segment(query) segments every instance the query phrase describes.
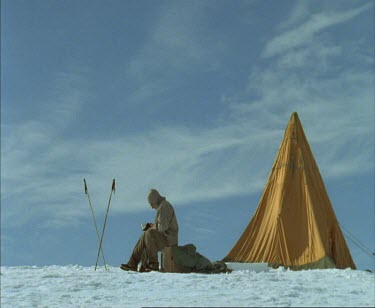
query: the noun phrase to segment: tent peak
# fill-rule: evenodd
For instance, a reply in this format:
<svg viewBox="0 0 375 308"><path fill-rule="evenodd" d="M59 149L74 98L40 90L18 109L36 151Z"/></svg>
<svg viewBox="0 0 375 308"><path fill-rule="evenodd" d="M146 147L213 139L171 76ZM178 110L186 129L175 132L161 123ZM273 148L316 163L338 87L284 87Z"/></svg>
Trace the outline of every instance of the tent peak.
<svg viewBox="0 0 375 308"><path fill-rule="evenodd" d="M286 131L285 132L287 135L287 131L289 136L290 132L294 132L292 133L295 134L295 130L303 130L302 125L297 112L293 112L290 118L289 122L287 126L288 127ZM298 125L298 129L297 127Z"/></svg>
<svg viewBox="0 0 375 308"><path fill-rule="evenodd" d="M291 118L295 120L299 118L298 115L298 113L297 112L293 112L291 116Z"/></svg>

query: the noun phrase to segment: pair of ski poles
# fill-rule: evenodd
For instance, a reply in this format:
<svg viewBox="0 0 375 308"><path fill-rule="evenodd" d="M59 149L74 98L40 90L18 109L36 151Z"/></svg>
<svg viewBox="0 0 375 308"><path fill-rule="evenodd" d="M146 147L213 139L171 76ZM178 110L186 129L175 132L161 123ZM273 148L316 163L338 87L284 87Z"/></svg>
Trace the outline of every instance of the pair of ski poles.
<svg viewBox="0 0 375 308"><path fill-rule="evenodd" d="M99 236L99 233L94 213L89 194L86 182L84 178L85 193L88 197L88 199L90 206L91 211L95 227L99 243L99 247L95 266L95 272L98 264L98 260L101 252L104 264L105 269L108 271L104 255L104 251L103 250L102 245L104 234L105 229L111 200L112 194L115 190L115 179L113 179L111 191L108 204L104 223L101 236Z"/></svg>

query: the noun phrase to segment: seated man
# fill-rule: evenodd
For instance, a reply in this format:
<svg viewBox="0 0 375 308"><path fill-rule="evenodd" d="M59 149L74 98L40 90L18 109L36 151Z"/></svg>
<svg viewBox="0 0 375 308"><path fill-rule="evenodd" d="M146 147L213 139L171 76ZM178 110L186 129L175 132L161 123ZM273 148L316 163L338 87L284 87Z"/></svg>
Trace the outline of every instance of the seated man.
<svg viewBox="0 0 375 308"><path fill-rule="evenodd" d="M139 262L142 261L141 271L159 270L158 255L158 251L161 251L164 247L178 245L178 222L172 205L167 201L165 197L161 196L156 189L151 189L148 196L148 201L151 207L157 211L155 221L153 225L143 233L134 248L130 258L127 264L121 264L121 269L128 271L137 271Z"/></svg>

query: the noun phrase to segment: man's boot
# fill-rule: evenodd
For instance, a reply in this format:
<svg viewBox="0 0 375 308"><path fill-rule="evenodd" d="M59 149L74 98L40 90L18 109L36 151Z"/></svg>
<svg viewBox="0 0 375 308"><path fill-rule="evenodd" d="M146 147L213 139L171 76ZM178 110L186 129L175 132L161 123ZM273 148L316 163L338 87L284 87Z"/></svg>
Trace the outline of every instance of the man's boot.
<svg viewBox="0 0 375 308"><path fill-rule="evenodd" d="M136 273L137 269L137 268L128 264L121 264L120 268L125 271L135 271Z"/></svg>

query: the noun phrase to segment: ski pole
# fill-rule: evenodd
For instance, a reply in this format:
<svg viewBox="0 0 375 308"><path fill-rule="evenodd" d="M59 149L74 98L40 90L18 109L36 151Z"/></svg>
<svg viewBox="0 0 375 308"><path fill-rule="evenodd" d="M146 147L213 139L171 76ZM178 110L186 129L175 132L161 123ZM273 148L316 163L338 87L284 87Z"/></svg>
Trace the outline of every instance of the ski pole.
<svg viewBox="0 0 375 308"><path fill-rule="evenodd" d="M90 198L88 191L87 184L86 185L86 181L84 178L85 193L88 197L89 202L92 215L96 231L98 239L99 244L100 242L100 238L94 213ZM106 270L108 270L107 268L105 259L103 250L101 249L102 256L104 264Z"/></svg>
<svg viewBox="0 0 375 308"><path fill-rule="evenodd" d="M96 270L99 257L100 251L102 248L102 243L104 235L105 228L109 210L112 194L114 191L115 193L115 179L113 179L111 191L109 200L106 213L105 219L104 223L101 237L100 242L98 253L96 261L95 270Z"/></svg>

